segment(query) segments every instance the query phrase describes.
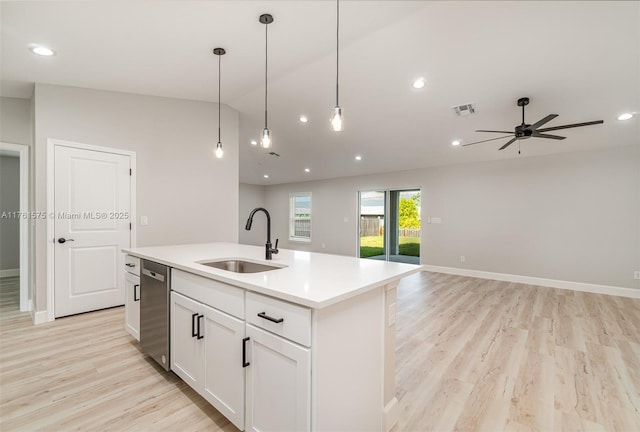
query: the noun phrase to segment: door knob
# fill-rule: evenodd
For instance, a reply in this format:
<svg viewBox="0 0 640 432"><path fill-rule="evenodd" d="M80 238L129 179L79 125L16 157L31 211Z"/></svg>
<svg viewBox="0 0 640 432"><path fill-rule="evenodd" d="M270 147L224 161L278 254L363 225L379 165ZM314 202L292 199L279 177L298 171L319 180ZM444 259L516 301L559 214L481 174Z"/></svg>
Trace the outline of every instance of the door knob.
<svg viewBox="0 0 640 432"><path fill-rule="evenodd" d="M62 244L66 242L73 241L75 240L73 239L66 239L62 237L57 240L58 242L58 243Z"/></svg>

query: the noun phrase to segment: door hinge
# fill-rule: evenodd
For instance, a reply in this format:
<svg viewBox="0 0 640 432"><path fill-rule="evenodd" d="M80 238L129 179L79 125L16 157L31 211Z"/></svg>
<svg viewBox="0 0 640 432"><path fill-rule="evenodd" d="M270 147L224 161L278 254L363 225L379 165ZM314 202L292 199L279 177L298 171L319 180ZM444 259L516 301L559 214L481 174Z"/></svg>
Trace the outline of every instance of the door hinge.
<svg viewBox="0 0 640 432"><path fill-rule="evenodd" d="M130 176L132 176L132 169L130 169L129 172L130 172Z"/></svg>
<svg viewBox="0 0 640 432"><path fill-rule="evenodd" d="M132 223L129 223L129 229L132 230Z"/></svg>

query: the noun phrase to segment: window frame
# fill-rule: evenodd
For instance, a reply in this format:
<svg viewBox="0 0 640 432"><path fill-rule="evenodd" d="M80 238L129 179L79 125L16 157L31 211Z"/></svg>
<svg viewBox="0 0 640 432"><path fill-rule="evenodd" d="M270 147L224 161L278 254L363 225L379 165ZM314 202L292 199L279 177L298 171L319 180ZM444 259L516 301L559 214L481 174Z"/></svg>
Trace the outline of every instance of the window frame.
<svg viewBox="0 0 640 432"><path fill-rule="evenodd" d="M311 192L294 192L289 194L289 241L307 243L311 243L312 239L312 235L313 201ZM307 220L305 219L295 218L295 202L298 197L309 197L309 237L295 235L295 224L296 220Z"/></svg>

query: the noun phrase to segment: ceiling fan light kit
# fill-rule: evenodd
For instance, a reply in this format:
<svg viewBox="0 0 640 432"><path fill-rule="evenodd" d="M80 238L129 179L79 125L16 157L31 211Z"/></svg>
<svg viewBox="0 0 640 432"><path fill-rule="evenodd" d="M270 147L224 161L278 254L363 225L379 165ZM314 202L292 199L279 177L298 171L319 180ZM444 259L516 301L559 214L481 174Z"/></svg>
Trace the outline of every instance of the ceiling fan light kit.
<svg viewBox="0 0 640 432"><path fill-rule="evenodd" d="M532 124L525 123L525 108L530 102L529 97L524 97L517 100L517 106L522 107L522 123L514 128L514 132L502 130L476 130L476 132L501 133L509 135L465 144L462 146L468 146L477 144L511 137L499 150L505 149L516 141L519 141L530 138L539 138L559 140L563 140L567 137L544 133L551 131L580 127L605 123L601 120L572 124L543 128L539 128L559 116L556 114L550 114L538 121Z"/></svg>

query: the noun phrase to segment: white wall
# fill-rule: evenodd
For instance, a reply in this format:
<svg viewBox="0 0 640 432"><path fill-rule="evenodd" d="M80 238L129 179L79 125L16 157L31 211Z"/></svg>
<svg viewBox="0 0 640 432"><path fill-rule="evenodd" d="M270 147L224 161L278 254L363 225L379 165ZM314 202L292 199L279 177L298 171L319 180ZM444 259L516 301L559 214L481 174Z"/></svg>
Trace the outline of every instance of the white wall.
<svg viewBox="0 0 640 432"><path fill-rule="evenodd" d="M239 243L243 244L264 246L266 242L266 217L261 213L255 216L254 222L250 231L245 231L245 225L249 215L252 210L257 207L265 207L265 187L261 185L253 185L240 183L239 188ZM275 245L275 237L272 241Z"/></svg>
<svg viewBox="0 0 640 432"><path fill-rule="evenodd" d="M31 145L32 140L31 117L31 111L30 100L4 97L0 97L0 141L8 143Z"/></svg>
<svg viewBox="0 0 640 432"><path fill-rule="evenodd" d="M265 206L272 213L273 237L281 238L281 247L356 256L357 246L357 191L384 188L420 187L422 191L422 221L429 216L442 218L442 224L423 224L421 263L551 279L634 288L640 288L640 282L633 279L633 272L640 269L640 152L637 145L592 151L450 166L367 176L352 177L313 182L266 186ZM287 242L289 192L313 192L313 242L309 245ZM466 263L459 262L460 255L465 255Z"/></svg>
<svg viewBox="0 0 640 432"><path fill-rule="evenodd" d="M20 192L19 188L20 184L20 160L18 157L4 156L0 156L0 213L5 215L5 212L18 212L20 209ZM19 219L11 217L4 217L0 219L0 270L10 270L19 268L20 258L19 254L20 250Z"/></svg>
<svg viewBox="0 0 640 432"><path fill-rule="evenodd" d="M35 84L36 209L46 211L47 139L50 138L135 151L137 155L137 211L139 216L148 216L149 226L138 226L137 240L139 246L220 241L236 242L238 237L238 112L224 105L222 111L222 138L225 154L223 159L217 160L213 153L217 139L217 104L201 102L41 84ZM46 306L46 221L37 221L36 233L36 310L44 310Z"/></svg>

